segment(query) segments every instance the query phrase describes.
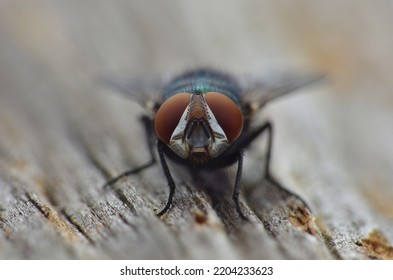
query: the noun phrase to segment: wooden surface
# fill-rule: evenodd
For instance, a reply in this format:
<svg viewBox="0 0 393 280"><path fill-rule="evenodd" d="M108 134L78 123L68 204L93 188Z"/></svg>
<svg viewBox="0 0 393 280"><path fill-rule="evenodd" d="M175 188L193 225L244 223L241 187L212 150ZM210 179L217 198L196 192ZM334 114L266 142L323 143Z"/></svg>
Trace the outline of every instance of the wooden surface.
<svg viewBox="0 0 393 280"><path fill-rule="evenodd" d="M342 259L393 259L393 125L393 80L391 76L393 69L392 5L387 1L290 1L41 1L0 1L0 259L7 259ZM275 125L272 171L280 182L308 203L310 210L298 199L262 179L265 138L258 140L246 154L241 202L250 221L240 220L230 200L217 211L213 209L209 197L180 174L176 175L178 187L171 210L160 219L154 214L165 205L168 190L161 169L156 167L121 181L108 191L101 188L107 179L129 168L145 163L149 157L138 116L143 112L137 105L97 83L96 77L106 73L128 75L132 78L171 74L198 65L215 66L240 75L304 70L327 73L329 83L308 88L268 106L257 122L269 117ZM234 169L229 169L219 184L232 184Z"/></svg>

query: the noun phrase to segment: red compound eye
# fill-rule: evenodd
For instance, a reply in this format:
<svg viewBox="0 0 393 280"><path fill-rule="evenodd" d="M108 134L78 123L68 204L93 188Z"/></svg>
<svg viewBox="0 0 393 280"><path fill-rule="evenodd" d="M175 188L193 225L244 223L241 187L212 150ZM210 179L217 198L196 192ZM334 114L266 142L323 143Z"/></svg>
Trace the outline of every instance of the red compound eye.
<svg viewBox="0 0 393 280"><path fill-rule="evenodd" d="M215 92L208 92L205 98L207 103L209 107L213 113L219 124L225 133L229 142L231 143L237 139L242 131L243 125L243 119L242 114L240 109L233 100L223 94Z"/></svg>
<svg viewBox="0 0 393 280"><path fill-rule="evenodd" d="M180 120L183 113L190 101L191 94L186 93L178 93L165 101L161 106L157 112L155 119L155 128L156 134L160 140L168 144L173 133Z"/></svg>

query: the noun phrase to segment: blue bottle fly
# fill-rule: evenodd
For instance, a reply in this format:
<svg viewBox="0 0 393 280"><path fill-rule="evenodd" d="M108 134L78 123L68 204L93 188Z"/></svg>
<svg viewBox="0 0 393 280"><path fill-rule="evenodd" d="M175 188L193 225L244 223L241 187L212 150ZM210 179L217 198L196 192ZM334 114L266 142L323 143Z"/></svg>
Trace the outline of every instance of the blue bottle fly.
<svg viewBox="0 0 393 280"><path fill-rule="evenodd" d="M190 170L213 170L227 167L237 163L237 169L232 197L237 211L242 218L246 218L241 209L239 202L240 185L243 163L243 153L256 138L265 132L268 137L265 168L264 173L266 179L278 184L271 174L270 169L270 163L273 135L273 126L271 122L267 121L250 129L254 114L262 108L267 102L294 91L314 81L319 80L319 76L296 77L271 86L256 80L245 85L226 73L210 69L196 69L182 74L170 80L162 86L157 87L159 92L156 96L151 96L157 89L138 82L128 83L112 80L107 81L125 94L138 102L153 114L142 119L149 140L153 134L156 141L151 144L156 146L160 162L169 187L169 195L165 207L156 215L161 216L171 207L176 186L167 163L167 158L178 163L188 166ZM105 186L111 186L121 178L141 171L155 164L156 160L152 151L151 161L143 166L126 171L107 182Z"/></svg>

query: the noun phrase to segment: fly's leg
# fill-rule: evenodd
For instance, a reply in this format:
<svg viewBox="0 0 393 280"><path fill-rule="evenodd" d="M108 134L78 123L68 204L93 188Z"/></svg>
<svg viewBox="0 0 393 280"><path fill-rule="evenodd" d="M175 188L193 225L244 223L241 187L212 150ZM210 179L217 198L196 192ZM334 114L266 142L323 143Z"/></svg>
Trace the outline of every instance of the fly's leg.
<svg viewBox="0 0 393 280"><path fill-rule="evenodd" d="M232 148L235 155L237 154L238 164L237 172L235 180L235 184L233 193L232 197L234 201L236 208L237 212L242 219L248 219L241 210L239 203L239 197L241 186L240 182L242 173L243 165L243 156L242 151L246 148L259 136L264 132L267 131L269 132L268 141L268 150L266 156L267 162L265 168L265 174L266 178L270 178L270 170L269 172L270 166L271 149L272 141L272 126L270 122L266 122L266 123L254 130L249 134L245 137L236 143Z"/></svg>
<svg viewBox="0 0 393 280"><path fill-rule="evenodd" d="M112 186L119 180L124 177L134 174L136 174L154 165L155 163L155 161L151 161L147 163L136 168L129 170L126 171L111 179L104 185L104 188L107 188Z"/></svg>
<svg viewBox="0 0 393 280"><path fill-rule="evenodd" d="M272 122L268 122L263 126L266 127L262 130L264 131L266 130L268 137L267 149L265 163L265 176L268 180L272 178L270 170L271 153L272 149L273 133L273 127L271 123Z"/></svg>
<svg viewBox="0 0 393 280"><path fill-rule="evenodd" d="M270 169L271 155L272 151L273 135L273 127L272 122L268 121L264 123L264 124L257 128L249 134L245 140L243 140L241 144L243 148L248 146L253 140L263 133L266 132L268 137L267 142L267 150L265 156L265 164L264 173L265 179L280 187L284 189L274 178L271 173Z"/></svg>
<svg viewBox="0 0 393 280"><path fill-rule="evenodd" d="M235 180L235 184L232 198L233 198L235 205L237 211L239 215L242 219L247 220L247 218L243 213L241 210L239 203L239 195L241 187L241 184L240 184L243 166L243 154L241 153L239 153L238 160L238 166Z"/></svg>
<svg viewBox="0 0 393 280"><path fill-rule="evenodd" d="M265 131L268 135L267 149L265 161L265 168L264 172L265 176L265 180L266 180L280 189L286 193L296 198L301 201L304 205L310 209L307 204L301 197L294 193L290 191L286 188L280 183L275 178L271 173L270 168L271 157L273 138L273 128L272 124L269 121L257 129L251 134L255 136L251 139L253 139L257 136Z"/></svg>
<svg viewBox="0 0 393 280"><path fill-rule="evenodd" d="M272 122L268 121L263 124L252 131L244 138L235 144L234 151L241 151L248 147L255 139L265 132L267 133L267 150L265 156L265 160L264 175L266 180L285 192L290 194L298 198L303 202L303 200L298 196L289 191L280 184L274 177L271 173L270 168L271 156L272 152L273 134L273 127ZM238 213L241 218L246 219L245 215L241 211L238 199L241 187L240 182L242 171L243 159L243 155L240 153L238 156L238 168L235 181L235 185L233 194L233 198Z"/></svg>
<svg viewBox="0 0 393 280"><path fill-rule="evenodd" d="M158 141L157 146L159 156L162 167L169 187L169 194L167 202L165 206L157 215L157 216L161 216L166 213L172 204L172 202L175 190L175 184L173 179L166 161L163 149L163 143L160 141Z"/></svg>
<svg viewBox="0 0 393 280"><path fill-rule="evenodd" d="M271 122L269 121L268 121L263 124L252 131L247 135L236 143L234 145L232 149L232 150L236 156L238 151L241 151L245 149L258 137L265 132L269 133L268 134L268 139L266 157L264 173L266 178L270 178L271 177L270 170L270 164L272 147L273 133L273 127Z"/></svg>
<svg viewBox="0 0 393 280"><path fill-rule="evenodd" d="M154 165L156 162L154 155L153 148L154 145L153 140L156 137L153 137L153 127L152 122L150 118L146 116L142 116L140 120L143 124L145 132L145 136L147 141L149 145L148 146L151 158L150 161L140 166L126 171L113 178L106 182L106 184L102 187L107 188L113 186L117 181L124 177L134 174L136 174Z"/></svg>
<svg viewBox="0 0 393 280"><path fill-rule="evenodd" d="M272 147L273 135L273 127L271 122L269 121L268 121L263 124L252 131L246 136L242 139L236 143L233 149L235 151L241 151L245 149L258 137L265 132L268 134L267 153L266 151L265 166L264 173L266 178L270 178L272 177L270 171L270 164Z"/></svg>

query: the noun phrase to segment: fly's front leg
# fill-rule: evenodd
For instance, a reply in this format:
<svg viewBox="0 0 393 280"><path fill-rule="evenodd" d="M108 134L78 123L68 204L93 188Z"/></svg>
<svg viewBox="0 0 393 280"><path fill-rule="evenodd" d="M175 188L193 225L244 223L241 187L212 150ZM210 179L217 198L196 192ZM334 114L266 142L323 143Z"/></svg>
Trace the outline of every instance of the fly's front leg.
<svg viewBox="0 0 393 280"><path fill-rule="evenodd" d="M271 182L280 187L283 188L272 175L270 170L271 158L272 151L273 135L273 127L272 122L268 121L253 131L247 138L247 143L250 143L257 137L261 134L265 132L267 133L267 150L265 156L265 166L264 171L265 179L266 179Z"/></svg>
<svg viewBox="0 0 393 280"><path fill-rule="evenodd" d="M149 117L145 116L142 116L140 120L143 124L145 132L146 141L148 142L148 146L150 154L150 161L140 166L126 171L113 178L106 182L106 183L103 187L105 188L113 186L117 181L124 177L134 174L136 174L154 165L156 162L153 150L154 143L153 142L155 138L154 136L154 132L153 128L152 121Z"/></svg>
<svg viewBox="0 0 393 280"><path fill-rule="evenodd" d="M242 219L247 220L247 218L243 213L241 210L239 203L239 195L241 187L240 181L241 181L242 170L243 164L243 154L241 153L239 153L238 160L238 166L235 180L235 184L233 193L233 197L232 195L235 205L236 209L239 215Z"/></svg>
<svg viewBox="0 0 393 280"><path fill-rule="evenodd" d="M172 202L175 190L175 183L173 179L166 161L163 149L163 145L165 145L160 141L158 141L157 146L159 156L162 167L169 187L169 194L167 202L165 206L157 215L157 216L161 216L166 213L172 204Z"/></svg>
<svg viewBox="0 0 393 280"><path fill-rule="evenodd" d="M265 176L267 179L271 179L272 178L270 170L271 154L272 150L273 134L273 127L270 121L265 123L263 131L267 130L266 131L266 132L268 135L268 139L266 155L265 162Z"/></svg>
<svg viewBox="0 0 393 280"><path fill-rule="evenodd" d="M272 177L270 171L270 165L272 148L273 136L273 126L271 122L267 121L262 125L258 127L252 131L242 139L238 141L233 149L233 150L237 151L241 151L245 149L258 137L265 132L268 134L267 153L266 151L264 173L266 178L270 178Z"/></svg>
<svg viewBox="0 0 393 280"><path fill-rule="evenodd" d="M265 179L283 191L295 197L301 201L308 207L306 202L300 197L296 194L290 191L279 182L271 173L270 167L272 150L273 136L273 126L271 122L267 121L267 122L255 130L251 135L251 139L255 139L257 136L266 131L268 138L267 145L267 149L265 159L265 169L264 171L265 175Z"/></svg>

